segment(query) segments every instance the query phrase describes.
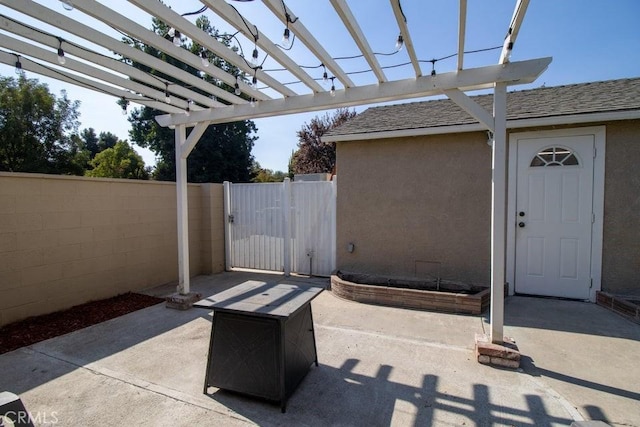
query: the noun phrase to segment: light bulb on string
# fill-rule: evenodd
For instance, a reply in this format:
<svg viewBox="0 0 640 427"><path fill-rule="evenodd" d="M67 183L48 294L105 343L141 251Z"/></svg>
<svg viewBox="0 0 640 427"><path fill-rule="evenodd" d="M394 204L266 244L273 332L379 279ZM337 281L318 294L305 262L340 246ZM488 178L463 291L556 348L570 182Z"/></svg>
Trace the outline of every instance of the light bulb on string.
<svg viewBox="0 0 640 427"><path fill-rule="evenodd" d="M511 36L511 34L509 34L505 39L505 41L503 47L503 52L504 62L506 63L510 62L512 52L513 48L513 44Z"/></svg>
<svg viewBox="0 0 640 427"><path fill-rule="evenodd" d="M64 65L66 62L65 54L63 49L62 46L62 39L59 39L59 46L57 50L57 59L60 65Z"/></svg>
<svg viewBox="0 0 640 427"><path fill-rule="evenodd" d="M255 104L255 99L252 97L250 101L250 105L252 108L255 107L256 103Z"/></svg>
<svg viewBox="0 0 640 427"><path fill-rule="evenodd" d="M190 106L191 108L192 101L193 100L189 99L187 101L187 106L185 111L185 115L189 116L191 111Z"/></svg>
<svg viewBox="0 0 640 427"><path fill-rule="evenodd" d="M327 84L329 79L328 76L328 72L327 74L326 68L324 64L322 64L323 69L323 73L322 77L324 85L325 84Z"/></svg>
<svg viewBox="0 0 640 427"><path fill-rule="evenodd" d="M170 94L168 88L169 84L167 83L165 83L165 101L168 105L169 104L171 103L171 99Z"/></svg>
<svg viewBox="0 0 640 427"><path fill-rule="evenodd" d="M234 86L234 94L237 96L239 96L241 93L240 87L239 86L238 77L236 77L236 82Z"/></svg>
<svg viewBox="0 0 640 427"><path fill-rule="evenodd" d="M15 73L18 75L23 76L24 74L24 70L23 70L21 61L19 56L18 55L15 64Z"/></svg>
<svg viewBox="0 0 640 427"><path fill-rule="evenodd" d="M259 53L257 47L254 47L252 54L251 63L252 65L257 66L259 65L258 56L259 58Z"/></svg>
<svg viewBox="0 0 640 427"><path fill-rule="evenodd" d="M60 0L64 9L68 11L74 10L73 9L74 7L72 2L70 1L72 0Z"/></svg>
<svg viewBox="0 0 640 427"><path fill-rule="evenodd" d="M335 92L334 77L332 77L331 80L332 86L331 84L330 95L331 97L335 97Z"/></svg>
<svg viewBox="0 0 640 427"><path fill-rule="evenodd" d="M282 42L283 47L286 49L290 48L291 47L290 32L289 28L285 28L283 35Z"/></svg>
<svg viewBox="0 0 640 427"><path fill-rule="evenodd" d="M128 102L125 97L122 97L121 100L121 104L122 114L124 115L128 114L127 113Z"/></svg>
<svg viewBox="0 0 640 427"><path fill-rule="evenodd" d="M203 66L205 67L209 67L210 64L208 59L206 50L203 49L201 52L201 61Z"/></svg>
<svg viewBox="0 0 640 427"><path fill-rule="evenodd" d="M402 34L399 34L399 35L396 41L395 47L396 51L400 51L403 48L404 42Z"/></svg>

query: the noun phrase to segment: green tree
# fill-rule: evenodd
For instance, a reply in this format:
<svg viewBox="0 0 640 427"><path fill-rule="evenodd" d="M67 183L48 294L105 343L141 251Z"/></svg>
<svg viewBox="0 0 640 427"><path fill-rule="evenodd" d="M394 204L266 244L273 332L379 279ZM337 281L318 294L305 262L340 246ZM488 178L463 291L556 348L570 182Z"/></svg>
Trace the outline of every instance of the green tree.
<svg viewBox="0 0 640 427"><path fill-rule="evenodd" d="M78 139L70 137L78 130L78 112L79 102L69 100L63 90L59 98L49 92L47 85L41 84L35 79L28 79L21 75L17 80L11 77L0 77L0 171L49 173L54 174L83 174L82 165L83 148Z"/></svg>
<svg viewBox="0 0 640 427"><path fill-rule="evenodd" d="M225 180L237 182L248 182L251 178L251 167L253 160L251 153L256 136L257 129L253 121L247 120L236 122L210 125L187 159L188 181L193 182L221 182ZM131 141L144 148L148 148L156 154L158 160L153 175L156 180L175 180L175 134L173 130L159 126L154 117L164 112L147 107L132 110L129 117L132 128L130 132ZM200 75L198 70L149 46L132 39L124 39L132 46L169 63L191 74ZM209 60L213 66L217 66L233 75L239 75L237 68L209 52ZM210 25L210 21L204 15L196 20L196 26L214 37L219 37L219 32ZM174 84L179 84L172 77L132 61L126 60L132 65ZM161 35L165 36L170 28L164 23L154 18L151 29ZM208 82L228 91L234 91L232 87L205 74L204 79ZM196 43L191 43L182 47L196 54L200 54L202 47ZM229 45L229 41L223 38L222 42Z"/></svg>
<svg viewBox="0 0 640 427"><path fill-rule="evenodd" d="M355 110L351 110L344 108L336 110L331 116L328 112L323 116L313 118L309 124L305 123L299 132L297 132L298 140L298 150L292 154L289 164L289 173L299 174L318 173L330 173L334 171L336 158L335 149L335 143L326 143L322 141L322 136L330 130L344 123L356 115Z"/></svg>
<svg viewBox="0 0 640 427"><path fill-rule="evenodd" d="M90 162L93 169L86 172L86 176L135 179L149 179L149 175L142 158L126 141L118 141L113 147L107 148L96 155Z"/></svg>
<svg viewBox="0 0 640 427"><path fill-rule="evenodd" d="M89 151L91 159L95 156L100 150L98 146L98 142L99 140L94 129L92 128L82 129L80 136L84 144L85 149Z"/></svg>
<svg viewBox="0 0 640 427"><path fill-rule="evenodd" d="M97 144L98 152L114 147L119 141L118 137L110 132L101 132L98 139Z"/></svg>
<svg viewBox="0 0 640 427"><path fill-rule="evenodd" d="M258 162L254 161L252 168L252 177L251 181L256 183L273 182L282 182L287 176L284 172L280 171L274 171L270 169L262 168Z"/></svg>

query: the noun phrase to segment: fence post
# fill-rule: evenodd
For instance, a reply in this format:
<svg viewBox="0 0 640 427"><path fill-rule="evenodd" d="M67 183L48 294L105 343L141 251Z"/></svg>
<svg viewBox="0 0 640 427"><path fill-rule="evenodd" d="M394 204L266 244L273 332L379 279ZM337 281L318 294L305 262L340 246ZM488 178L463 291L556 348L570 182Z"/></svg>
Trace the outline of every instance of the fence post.
<svg viewBox="0 0 640 427"><path fill-rule="evenodd" d="M331 274L336 268L336 262L337 240L337 175L334 175L331 184L332 184L331 215Z"/></svg>
<svg viewBox="0 0 640 427"><path fill-rule="evenodd" d="M289 276L291 272L291 217L290 213L291 207L291 185L290 178L285 178L283 182L282 192L282 205L284 225L283 258L284 275Z"/></svg>
<svg viewBox="0 0 640 427"><path fill-rule="evenodd" d="M231 231L232 223L230 222L231 208L231 183L228 181L224 181L223 184L224 193L223 197L224 205L224 227L225 249L225 270L230 271L232 267L231 256L231 248L233 243L231 239Z"/></svg>

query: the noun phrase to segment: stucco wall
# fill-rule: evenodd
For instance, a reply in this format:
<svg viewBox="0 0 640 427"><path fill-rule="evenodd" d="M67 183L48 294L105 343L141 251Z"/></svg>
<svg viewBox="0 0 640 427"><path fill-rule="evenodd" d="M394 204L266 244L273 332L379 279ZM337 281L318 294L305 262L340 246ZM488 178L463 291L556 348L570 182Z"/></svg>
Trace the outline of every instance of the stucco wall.
<svg viewBox="0 0 640 427"><path fill-rule="evenodd" d="M608 123L606 130L605 191L605 205L603 239L603 264L602 287L605 291L620 293L640 293L640 129L640 120L622 122Z"/></svg>
<svg viewBox="0 0 640 427"><path fill-rule="evenodd" d="M434 275L438 265L415 261L439 261L442 279L489 284L490 256L490 150L484 133L462 134L380 140L344 142L337 144L338 184L337 247L337 268L348 271L409 276ZM618 293L640 293L640 154L640 120L622 122L588 123L580 126L606 125L605 193L602 290ZM556 126L552 128L520 129L516 132L570 128L575 126ZM346 251L349 243L356 244L353 254Z"/></svg>
<svg viewBox="0 0 640 427"><path fill-rule="evenodd" d="M337 195L337 266L340 270L389 275L431 277L439 275L442 279L489 285L490 233L491 150L485 133L428 136L380 140L343 142L337 145L338 190ZM347 249L350 242L355 248L351 254Z"/></svg>
<svg viewBox="0 0 640 427"><path fill-rule="evenodd" d="M175 184L146 181L99 179L31 174L16 174L0 173L0 325L31 316L51 312L85 302L174 281L178 278ZM221 271L224 264L224 247L222 227L222 192L221 184L189 185L189 222L191 275Z"/></svg>

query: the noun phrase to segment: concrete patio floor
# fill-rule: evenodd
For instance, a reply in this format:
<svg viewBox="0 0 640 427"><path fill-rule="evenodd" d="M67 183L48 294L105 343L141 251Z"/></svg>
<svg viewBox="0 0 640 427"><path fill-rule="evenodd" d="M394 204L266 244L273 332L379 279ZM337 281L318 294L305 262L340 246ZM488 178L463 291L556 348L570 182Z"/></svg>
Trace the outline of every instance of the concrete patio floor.
<svg viewBox="0 0 640 427"><path fill-rule="evenodd" d="M550 299L511 297L506 300L505 334L516 339L524 358L520 371L499 369L478 364L473 355L474 335L487 329L487 317L453 315L364 305L336 298L329 292L324 292L312 302L320 367L313 366L288 403L285 415L274 404L215 389L209 396L202 393L212 314L203 308L177 312L158 305L0 356L0 388L20 395L28 409L40 423L76 426L121 425L150 426L236 425L301 426L452 426L477 425L538 426L569 425L575 420L592 419L605 421L611 425L640 426L640 327L594 304ZM195 278L192 289L208 296L248 280L316 283L327 285L329 280L234 272ZM170 292L173 288L156 288L154 294Z"/></svg>

